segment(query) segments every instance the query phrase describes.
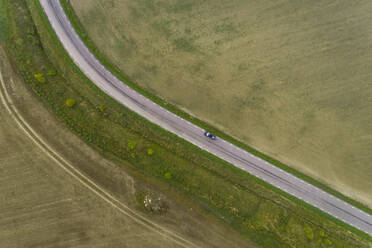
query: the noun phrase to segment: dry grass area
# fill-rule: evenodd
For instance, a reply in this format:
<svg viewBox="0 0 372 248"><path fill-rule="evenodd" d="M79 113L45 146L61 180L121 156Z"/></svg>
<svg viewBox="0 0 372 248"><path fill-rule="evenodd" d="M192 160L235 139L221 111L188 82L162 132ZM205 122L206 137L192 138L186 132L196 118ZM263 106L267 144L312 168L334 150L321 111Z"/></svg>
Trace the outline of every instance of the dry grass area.
<svg viewBox="0 0 372 248"><path fill-rule="evenodd" d="M159 247L182 247L165 237L160 235L153 230L129 218L108 204L64 171L44 152L37 146L17 124L0 100L0 228L0 247L14 248L23 247ZM74 165L128 206L139 211L140 207L136 198L137 190L149 190L147 183L140 181L126 173L123 169L105 160L81 141L55 119L30 93L25 87L23 82L13 75L0 46L0 72L17 108L30 125L56 150ZM170 210L165 214L159 215L142 212L143 215L188 240L203 247L254 247L230 229L217 222L183 206L164 195ZM162 194L154 189L152 194Z"/></svg>
<svg viewBox="0 0 372 248"><path fill-rule="evenodd" d="M349 1L294 1L198 0L183 1L179 0L112 0L108 1L92 0L70 0L88 35L106 58L131 80L153 93L263 152L327 184L353 198L372 206L372 152L372 67L371 31L372 25L372 2L367 0Z"/></svg>

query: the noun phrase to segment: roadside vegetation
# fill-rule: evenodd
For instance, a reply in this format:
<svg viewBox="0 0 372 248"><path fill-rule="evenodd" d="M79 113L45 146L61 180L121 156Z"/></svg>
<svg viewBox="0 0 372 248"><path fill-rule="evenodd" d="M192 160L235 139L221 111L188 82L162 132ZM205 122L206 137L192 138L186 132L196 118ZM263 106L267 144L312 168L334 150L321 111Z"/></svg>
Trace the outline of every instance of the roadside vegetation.
<svg viewBox="0 0 372 248"><path fill-rule="evenodd" d="M320 212L307 207L295 200L290 200L278 191L247 174L203 152L141 118L105 95L87 80L68 57L52 32L36 0L23 1L19 0L8 1L0 0L6 9L9 31L7 38L7 50L12 59L13 64L22 76L28 88L34 92L48 109L58 116L69 129L104 156L111 159L125 161L129 170L140 175L156 187L167 193L176 195L179 202L200 206L205 216L211 214L227 225L231 226L246 238L263 247L371 247L371 243L367 236L351 229L360 235L352 233L344 226L337 224ZM143 202L148 202L148 198L138 195L138 205L143 207ZM161 204L157 206L144 206L150 209L168 209ZM68 107L67 101L73 99L73 105ZM179 41L180 46L184 43Z"/></svg>
<svg viewBox="0 0 372 248"><path fill-rule="evenodd" d="M55 160L51 159L48 153L40 149L30 138L26 132L17 125L14 114L9 113L2 100L0 100L0 165L1 170L0 191L1 198L0 205L0 247L12 248L27 247L165 247L169 248L180 247L172 241L160 235L155 235L153 230L127 217L97 196L58 166ZM91 156L90 148L77 143L78 138L67 130L63 130L59 120L55 120L25 86L23 81L13 74L3 50L0 45L0 77L9 86L7 90L17 94L12 98L21 112L30 111L30 115L21 117L28 119L37 116L37 120L30 121L39 128L42 135L53 135L56 139L60 138L58 153L65 155L70 162L78 157L84 158L79 161L80 166L109 168L110 164L103 160L98 154ZM106 169L104 177L116 178L116 183L120 183L121 187L120 192L125 192L125 204L134 200L138 189L142 188L141 193L144 189L143 185L139 188L136 180L124 172L118 173ZM150 194L156 200L149 211L160 211L165 209L164 202L170 204L170 200L159 198L155 191ZM184 220L183 227L188 229L195 228L196 217L189 214ZM202 239L195 239L202 243L204 247L215 247ZM0 85L0 99L4 96L3 85ZM4 6L0 1L0 10ZM181 214L186 210L182 210L177 214ZM147 192L143 197L149 197ZM68 144L66 147L60 143Z"/></svg>
<svg viewBox="0 0 372 248"><path fill-rule="evenodd" d="M235 248L255 248L256 246L242 237L232 228L213 218L200 214L196 205L179 203L149 183L149 179L126 170L131 167L125 161L107 160L70 131L53 112L43 106L41 102L18 75L13 71L3 48L4 44L0 41L0 167L1 173L0 194L2 198L0 202L0 247L12 248L29 247L137 247L145 248L162 247L181 247L166 234L158 233L159 229L156 224L178 237L181 244L193 243L200 247L212 248L220 246ZM87 187L60 167L61 159L55 157L50 151L54 151L74 168L85 174L104 191L114 196L121 204L116 205L121 211L110 204L115 202L102 200L101 196ZM141 219L136 215L127 216L128 211L122 204L143 216ZM36 137L43 140L42 149L32 140ZM11 9L0 0L0 9ZM19 127L16 123L21 123L25 129ZM29 126L35 131L30 132ZM67 169L74 174L74 170Z"/></svg>
<svg viewBox="0 0 372 248"><path fill-rule="evenodd" d="M277 165L304 178L297 170L313 178L304 177L313 184L321 186L316 180L366 205L372 206L371 154L372 146L372 104L371 69L368 65L372 63L372 52L369 46L371 39L368 31L372 28L371 1L363 0L351 5L349 0L338 1L331 4L324 1L253 1L241 0L221 1L209 0L203 1L193 0L187 1L167 0L147 1L115 0L103 2L99 0L62 0L68 13L85 41L101 60L139 88L173 106L172 111L182 110L198 118L215 127L239 141L287 165L271 160Z"/></svg>
<svg viewBox="0 0 372 248"><path fill-rule="evenodd" d="M199 214L187 205L180 204L157 190L140 177L131 175L117 165L124 166L123 162L117 163L106 160L66 128L62 122L43 106L38 98L27 88L22 79L13 73L0 41L0 147L1 151L0 156L2 176L0 182L0 193L3 199L0 203L0 222L2 227L0 231L0 247L12 248L29 247L137 247L145 248L162 247L181 247L166 235L161 235L152 223L160 223L164 229L183 238L181 244L187 241L205 248L219 246L235 248L253 248L257 246L246 240L231 228ZM55 156L49 150L56 152L72 166L88 175L92 181L111 194L123 204L131 209L146 212L142 215L151 223L142 221L135 215L129 218L125 207L119 211L60 167L61 159L54 160ZM43 139L44 150L34 143L31 137ZM28 128L23 129L18 126L19 122L31 127L35 132L30 132ZM4 100L6 94L11 95L10 100ZM8 109L12 110L10 115Z"/></svg>

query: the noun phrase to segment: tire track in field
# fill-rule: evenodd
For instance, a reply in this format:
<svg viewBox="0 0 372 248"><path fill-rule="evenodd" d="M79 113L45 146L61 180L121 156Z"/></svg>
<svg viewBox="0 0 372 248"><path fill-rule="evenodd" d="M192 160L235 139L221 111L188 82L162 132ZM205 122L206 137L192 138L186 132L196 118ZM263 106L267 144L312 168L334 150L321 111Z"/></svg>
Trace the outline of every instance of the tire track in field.
<svg viewBox="0 0 372 248"><path fill-rule="evenodd" d="M118 200L110 193L95 183L77 169L60 155L37 134L32 128L23 118L18 111L10 97L7 91L2 75L0 70L0 98L2 103L12 118L27 136L62 169L78 181L88 189L94 193L107 203L120 212L133 220L160 235L170 240L183 247L198 247L197 245L175 233L155 223L136 212Z"/></svg>

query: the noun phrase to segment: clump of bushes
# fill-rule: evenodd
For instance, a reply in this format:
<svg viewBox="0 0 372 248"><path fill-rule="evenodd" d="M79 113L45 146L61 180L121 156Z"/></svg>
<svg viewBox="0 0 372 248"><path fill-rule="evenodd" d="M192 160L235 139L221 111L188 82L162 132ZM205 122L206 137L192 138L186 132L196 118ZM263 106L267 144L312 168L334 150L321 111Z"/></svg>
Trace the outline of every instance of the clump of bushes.
<svg viewBox="0 0 372 248"><path fill-rule="evenodd" d="M132 150L136 147L136 142L135 141L131 141L128 143L128 147Z"/></svg>
<svg viewBox="0 0 372 248"><path fill-rule="evenodd" d="M102 104L98 107L101 112L105 112L106 108L105 105Z"/></svg>
<svg viewBox="0 0 372 248"><path fill-rule="evenodd" d="M18 47L22 47L23 45L23 39L21 38L17 38L15 42Z"/></svg>
<svg viewBox="0 0 372 248"><path fill-rule="evenodd" d="M313 240L314 238L314 233L311 227L307 224L306 223L304 227L304 231L306 235L306 236L309 240Z"/></svg>
<svg viewBox="0 0 372 248"><path fill-rule="evenodd" d="M34 74L34 78L39 82L41 83L45 83L46 81L46 80L43 74L41 73L36 73L38 74Z"/></svg>
<svg viewBox="0 0 372 248"><path fill-rule="evenodd" d="M56 75L56 71L52 70L49 70L47 73L48 76L55 76Z"/></svg>
<svg viewBox="0 0 372 248"><path fill-rule="evenodd" d="M68 98L65 103L67 107L71 108L72 107L76 104L76 103L75 99L71 98Z"/></svg>
<svg viewBox="0 0 372 248"><path fill-rule="evenodd" d="M164 178L168 180L169 180L173 177L172 176L170 172L166 172L168 173L165 173Z"/></svg>
<svg viewBox="0 0 372 248"><path fill-rule="evenodd" d="M151 156L152 155L154 154L154 150L150 148L147 150L147 154Z"/></svg>

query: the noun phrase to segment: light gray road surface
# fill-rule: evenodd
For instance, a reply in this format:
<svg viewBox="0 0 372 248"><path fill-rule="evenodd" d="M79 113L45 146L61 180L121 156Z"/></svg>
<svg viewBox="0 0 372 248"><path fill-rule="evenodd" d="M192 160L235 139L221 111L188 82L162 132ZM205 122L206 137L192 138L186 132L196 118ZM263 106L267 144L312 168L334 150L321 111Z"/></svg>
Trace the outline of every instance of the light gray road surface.
<svg viewBox="0 0 372 248"><path fill-rule="evenodd" d="M65 14L65 13L58 0L39 0L57 36L72 59L86 76L97 86L107 94L137 113L154 123L218 157L294 196L316 207L338 219L372 236L372 216L337 198L312 185L253 155L220 138L212 141L203 135L204 130L161 107L132 89L118 79L103 66L88 49L78 36Z"/></svg>

